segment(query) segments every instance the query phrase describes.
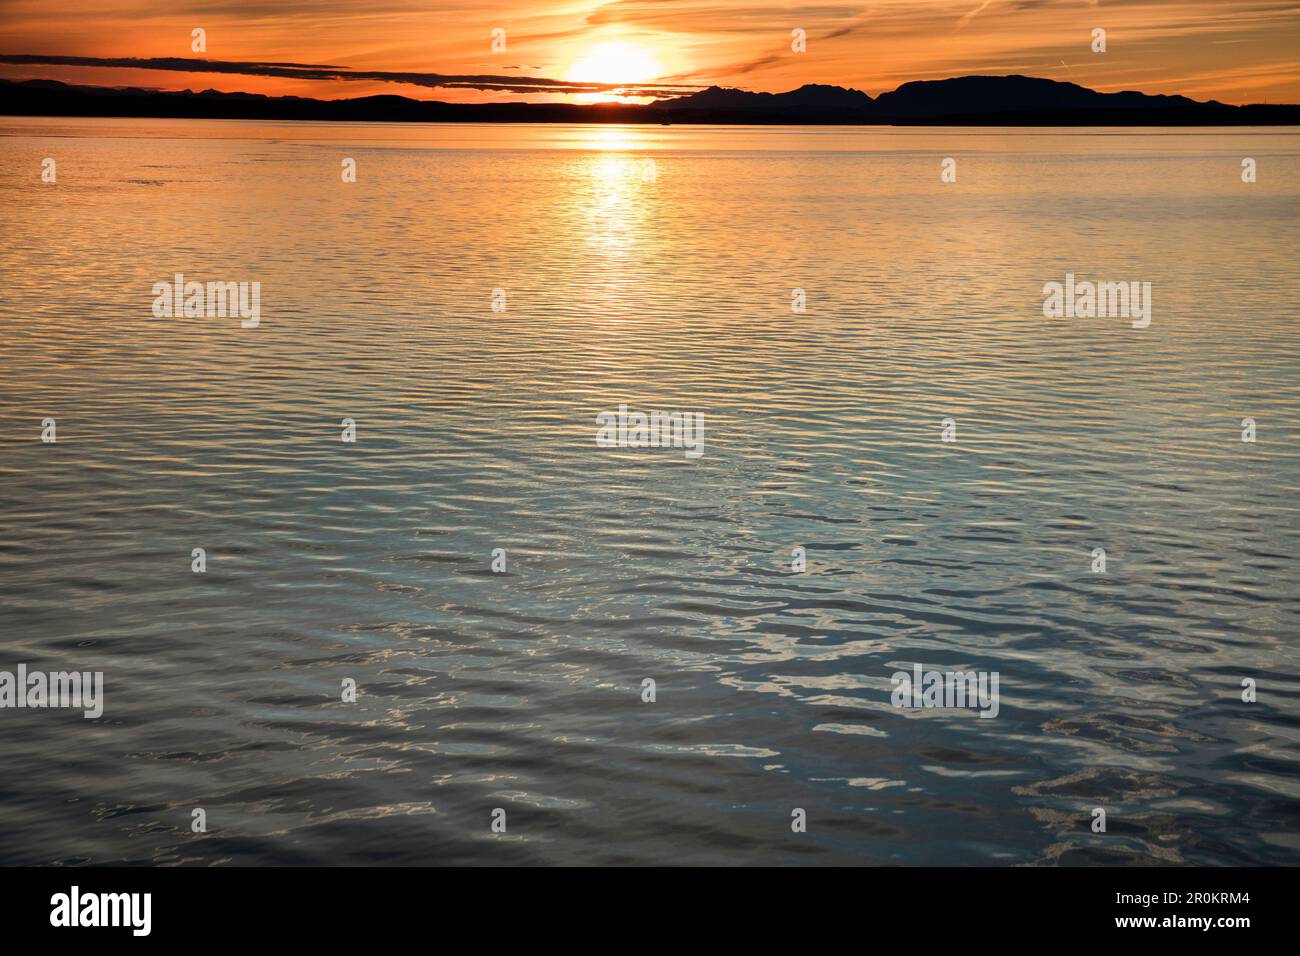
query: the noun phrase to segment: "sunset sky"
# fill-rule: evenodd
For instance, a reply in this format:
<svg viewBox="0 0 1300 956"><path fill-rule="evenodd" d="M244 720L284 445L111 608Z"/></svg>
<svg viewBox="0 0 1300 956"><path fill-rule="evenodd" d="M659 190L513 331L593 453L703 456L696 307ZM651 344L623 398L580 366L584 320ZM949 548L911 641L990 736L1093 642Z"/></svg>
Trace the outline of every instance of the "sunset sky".
<svg viewBox="0 0 1300 956"><path fill-rule="evenodd" d="M762 0L487 0L300 0L275 4L259 0L80 0L74 5L39 0L0 0L0 76L11 79L48 78L83 84L239 91L334 98L386 93L451 101L567 100L585 102L610 95L567 92L564 83L719 85L777 92L813 82L850 86L877 95L906 81L978 73L1019 73L1075 82L1102 91L1133 89L1230 102L1300 102L1300 3L1269 0L891 0L783 5ZM226 63L221 72L155 69L15 61L17 57L130 58L199 58ZM1107 30L1107 53L1091 52L1091 31L1098 26ZM807 52L790 49L793 28L806 30ZM191 51L191 30L206 30L206 52ZM492 29L506 30L506 51L492 52ZM561 81L555 88L534 92L536 80ZM347 80L340 73L371 74Z"/></svg>

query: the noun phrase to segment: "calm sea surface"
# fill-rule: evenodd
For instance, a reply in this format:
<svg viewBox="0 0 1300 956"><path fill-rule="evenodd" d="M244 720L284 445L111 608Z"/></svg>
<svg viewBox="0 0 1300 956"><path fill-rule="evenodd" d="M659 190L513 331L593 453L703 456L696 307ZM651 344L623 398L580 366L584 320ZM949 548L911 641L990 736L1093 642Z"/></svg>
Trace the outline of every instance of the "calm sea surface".
<svg viewBox="0 0 1300 956"><path fill-rule="evenodd" d="M1300 863L1300 261L1300 131L615 128L0 118L0 669L103 671L104 717L67 710L0 709L0 863L553 863ZM999 714L892 707L890 675L913 666L1000 674ZM1125 318L1043 318L1043 285L1066 277L1151 282L1152 325L1139 331ZM261 327L226 318L154 318L152 285L173 278L261 282ZM598 448L595 415L618 407L703 413L706 450ZM958 160L958 182L940 182L942 158ZM1241 182L1242 158L1257 160L1258 183ZM57 161L57 184L41 182L42 159ZM42 419L56 419L57 443L41 442ZM190 832L193 809L205 809L208 833ZM492 809L507 811L507 833L491 832ZM341 182L342 159L356 159L357 182ZM207 572L191 572L192 549L206 549Z"/></svg>

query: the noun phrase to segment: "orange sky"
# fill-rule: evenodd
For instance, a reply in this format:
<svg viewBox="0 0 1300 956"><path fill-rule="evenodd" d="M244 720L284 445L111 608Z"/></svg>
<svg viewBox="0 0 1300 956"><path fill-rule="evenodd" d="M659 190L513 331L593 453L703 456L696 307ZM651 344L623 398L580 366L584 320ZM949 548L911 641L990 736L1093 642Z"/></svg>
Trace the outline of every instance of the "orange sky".
<svg viewBox="0 0 1300 956"><path fill-rule="evenodd" d="M1300 102L1300 3L1277 0L888 0L856 3L833 0L788 6L766 0L559 0L550 4L533 0L294 0L278 4L255 0L153 0L79 0L73 5L37 0L0 0L0 54L94 57L172 57L326 65L356 70L637 82L646 80L779 91L812 82L851 86L876 95L906 81L976 73L1020 73L1075 82L1102 91L1131 89L1237 102ZM422 86L371 79L309 79L79 66L0 64L0 75L10 79L51 78L77 83L239 91L332 98L387 93L447 101L564 99L565 95ZM1107 53L1090 51L1094 27L1107 29ZM792 28L806 30L807 52L790 50ZM207 52L191 51L191 30L206 29ZM506 30L506 51L491 51L494 27Z"/></svg>

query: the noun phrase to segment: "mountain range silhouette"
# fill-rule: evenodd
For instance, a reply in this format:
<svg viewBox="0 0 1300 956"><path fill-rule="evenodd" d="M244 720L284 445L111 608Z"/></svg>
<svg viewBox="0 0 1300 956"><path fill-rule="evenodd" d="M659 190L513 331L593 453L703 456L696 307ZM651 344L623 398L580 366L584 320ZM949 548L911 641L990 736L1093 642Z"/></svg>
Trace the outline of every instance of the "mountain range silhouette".
<svg viewBox="0 0 1300 956"><path fill-rule="evenodd" d="M946 79L908 82L875 98L860 90L812 83L784 93L765 93L713 86L698 92L645 104L493 103L448 103L388 95L332 100L208 90L199 92L71 85L55 80L0 81L0 113L14 115L107 116L367 121L457 122L575 122L761 124L1040 125L1300 125L1300 106L1256 104L1237 106L1174 95L1151 95L1133 91L1102 93L1072 83L1034 77L977 75Z"/></svg>

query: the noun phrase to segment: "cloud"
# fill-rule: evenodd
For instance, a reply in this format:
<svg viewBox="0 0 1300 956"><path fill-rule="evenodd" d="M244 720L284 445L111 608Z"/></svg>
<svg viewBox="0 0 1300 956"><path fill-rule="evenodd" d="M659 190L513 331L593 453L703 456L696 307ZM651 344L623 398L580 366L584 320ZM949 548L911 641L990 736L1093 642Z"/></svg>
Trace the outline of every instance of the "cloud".
<svg viewBox="0 0 1300 956"><path fill-rule="evenodd" d="M364 71L328 65L254 61L226 61L195 58L153 57L148 58L68 56L31 54L0 54L0 64L17 65L42 65L153 70L190 73L250 75L320 81L346 80L391 82L428 88L465 89L521 93L597 93L618 90L630 96L649 96L670 95L694 91L700 87L696 84L611 84L567 81L541 77L526 77L489 74L445 74L422 72Z"/></svg>
<svg viewBox="0 0 1300 956"><path fill-rule="evenodd" d="M721 68L715 72L726 75L743 75L784 60L789 56L788 48L784 48L778 53L771 53L740 63L734 63ZM812 43L853 35L869 25L871 17L865 17L858 20L847 23L812 38ZM678 79L692 75L687 72L663 78L668 80ZM781 34L781 43L789 44L788 34Z"/></svg>
<svg viewBox="0 0 1300 956"><path fill-rule="evenodd" d="M958 28L964 27L969 23L989 6L992 0L983 0L980 5L962 16L958 22Z"/></svg>

